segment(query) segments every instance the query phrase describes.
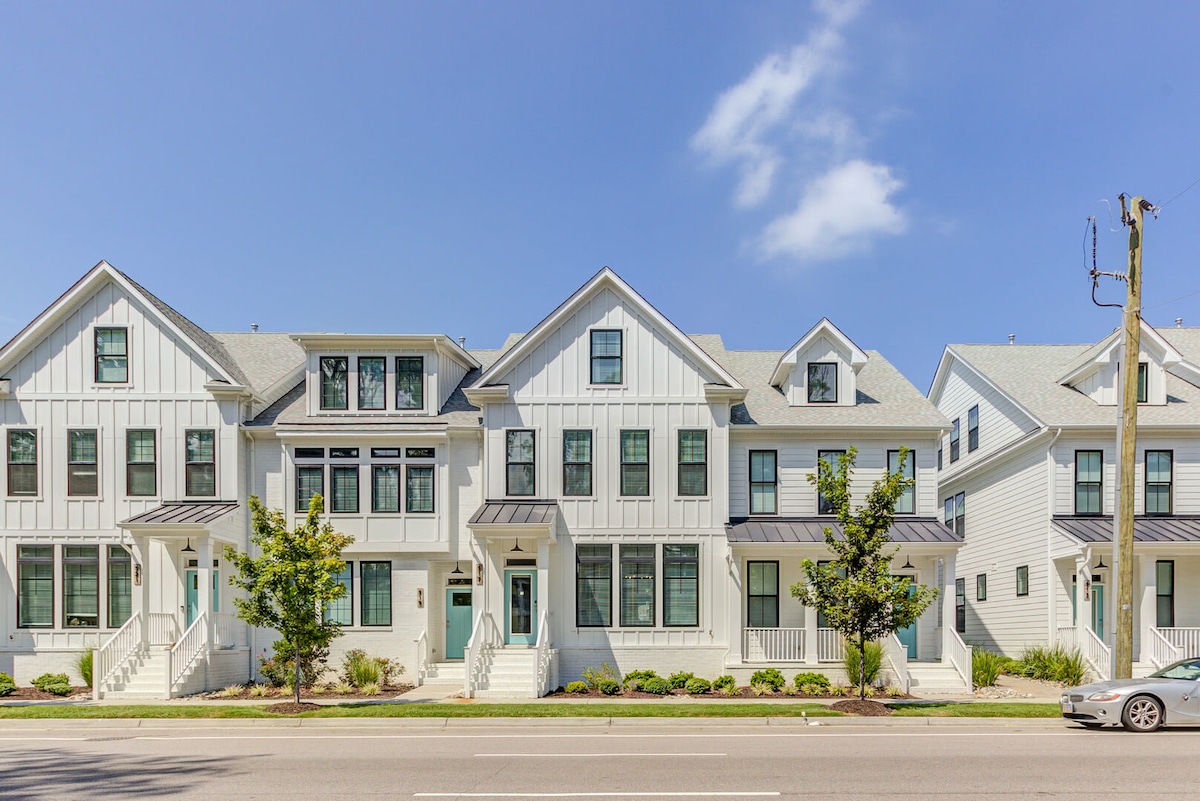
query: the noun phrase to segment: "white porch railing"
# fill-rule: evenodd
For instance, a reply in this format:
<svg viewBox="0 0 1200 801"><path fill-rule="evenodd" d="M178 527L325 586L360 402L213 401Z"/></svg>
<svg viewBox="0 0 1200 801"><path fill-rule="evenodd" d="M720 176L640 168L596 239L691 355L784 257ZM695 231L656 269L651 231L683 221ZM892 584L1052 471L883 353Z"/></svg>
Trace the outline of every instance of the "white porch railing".
<svg viewBox="0 0 1200 801"><path fill-rule="evenodd" d="M841 662L844 658L844 640L837 630L828 628L818 628L817 650L818 662Z"/></svg>
<svg viewBox="0 0 1200 801"><path fill-rule="evenodd" d="M247 625L234 614L226 613L217 613L213 614L214 622L214 645L218 648L231 648L246 644L245 630Z"/></svg>
<svg viewBox="0 0 1200 801"><path fill-rule="evenodd" d="M1187 628L1172 627L1153 629L1160 633L1170 644L1176 648L1179 654L1173 661L1200 656L1200 628L1191 627Z"/></svg>
<svg viewBox="0 0 1200 801"><path fill-rule="evenodd" d="M963 641L956 630L951 629L950 633L952 637L947 646L946 656L959 674L968 688L973 688L973 659L972 648Z"/></svg>
<svg viewBox="0 0 1200 801"><path fill-rule="evenodd" d="M1150 657L1151 662L1159 669L1183 658L1181 649L1174 645L1163 633L1164 629L1151 628L1149 641Z"/></svg>
<svg viewBox="0 0 1200 801"><path fill-rule="evenodd" d="M419 687L423 685L428 671L428 664L429 648L427 631L423 630L420 635L415 641L416 649L415 685Z"/></svg>
<svg viewBox="0 0 1200 801"><path fill-rule="evenodd" d="M748 628L743 630L743 659L747 662L804 662L805 646L805 630L801 628Z"/></svg>
<svg viewBox="0 0 1200 801"><path fill-rule="evenodd" d="M1076 627L1057 627L1057 644L1064 647L1073 648L1077 648L1078 644L1076 632Z"/></svg>
<svg viewBox="0 0 1200 801"><path fill-rule="evenodd" d="M152 612L148 614L149 633L149 645L168 645L177 642L179 638L179 628L177 618L171 613Z"/></svg>
<svg viewBox="0 0 1200 801"><path fill-rule="evenodd" d="M100 688L120 667L129 657L141 649L141 611L135 613L100 647L95 650L93 657L93 698L98 701L101 697Z"/></svg>
<svg viewBox="0 0 1200 801"><path fill-rule="evenodd" d="M1111 651L1108 647L1093 630L1087 627L1059 627L1057 631L1057 641L1060 646L1078 650L1092 671L1099 679L1104 680L1111 678Z"/></svg>
<svg viewBox="0 0 1200 801"><path fill-rule="evenodd" d="M205 649L207 642L208 621L207 612L202 612L169 651L166 676L167 686L167 698L172 697L172 691L196 659Z"/></svg>
<svg viewBox="0 0 1200 801"><path fill-rule="evenodd" d="M910 679L908 669L908 647L900 641L895 632L881 640L885 655L895 675L897 684L901 691L907 694L910 688Z"/></svg>
<svg viewBox="0 0 1200 801"><path fill-rule="evenodd" d="M535 697L541 698L550 691L551 660L550 639L548 624L548 616L546 610L542 610L539 616L536 651L536 668L534 689Z"/></svg>
<svg viewBox="0 0 1200 801"><path fill-rule="evenodd" d="M473 697L482 677L485 657L489 648L501 643L500 631L490 613L480 611L475 621L470 639L464 653L465 674L465 694L468 698Z"/></svg>

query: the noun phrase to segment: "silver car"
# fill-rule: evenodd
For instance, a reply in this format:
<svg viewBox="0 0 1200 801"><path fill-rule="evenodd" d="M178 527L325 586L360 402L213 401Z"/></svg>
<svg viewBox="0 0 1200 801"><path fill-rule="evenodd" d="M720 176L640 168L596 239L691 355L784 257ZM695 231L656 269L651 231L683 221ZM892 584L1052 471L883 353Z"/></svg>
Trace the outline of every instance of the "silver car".
<svg viewBox="0 0 1200 801"><path fill-rule="evenodd" d="M1169 665L1145 678L1104 681L1066 690L1061 696L1062 716L1090 728L1097 728L1107 724L1121 724L1130 731L1141 732L1153 731L1166 724L1200 725L1200 658L1192 658Z"/></svg>

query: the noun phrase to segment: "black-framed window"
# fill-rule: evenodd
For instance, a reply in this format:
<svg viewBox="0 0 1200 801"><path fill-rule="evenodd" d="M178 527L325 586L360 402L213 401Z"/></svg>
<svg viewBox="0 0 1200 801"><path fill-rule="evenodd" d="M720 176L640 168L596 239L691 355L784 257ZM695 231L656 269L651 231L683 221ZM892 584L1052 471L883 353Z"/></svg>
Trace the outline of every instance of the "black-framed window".
<svg viewBox="0 0 1200 801"><path fill-rule="evenodd" d="M296 502L295 511L303 513L308 511L310 502L313 496L319 494L324 495L324 467L320 465L297 465L296 472Z"/></svg>
<svg viewBox="0 0 1200 801"><path fill-rule="evenodd" d="M320 362L320 410L348 410L348 357L321 357Z"/></svg>
<svg viewBox="0 0 1200 801"><path fill-rule="evenodd" d="M915 514L916 498L916 487L915 483L916 471L916 451L909 450L904 461L902 477L913 480L913 484L906 488L897 499L894 511L898 514ZM900 471L900 450L888 450L887 455L889 473L895 473Z"/></svg>
<svg viewBox="0 0 1200 801"><path fill-rule="evenodd" d="M395 361L396 377L396 409L401 410L418 410L424 408L423 394L424 378L424 357L397 357Z"/></svg>
<svg viewBox="0 0 1200 801"><path fill-rule="evenodd" d="M329 511L333 513L357 513L359 509L359 469L357 465L332 465L330 469L330 500Z"/></svg>
<svg viewBox="0 0 1200 801"><path fill-rule="evenodd" d="M1075 455L1075 515L1103 515L1103 452L1099 450L1076 450Z"/></svg>
<svg viewBox="0 0 1200 801"><path fill-rule="evenodd" d="M400 494L399 485L400 465L372 465L372 513L399 513L399 502Z"/></svg>
<svg viewBox="0 0 1200 801"><path fill-rule="evenodd" d="M535 475L535 432L531 430L508 430L506 434L506 494L510 496L534 496L536 480Z"/></svg>
<svg viewBox="0 0 1200 801"><path fill-rule="evenodd" d="M67 431L68 437L67 441L68 455L67 496L86 497L94 497L99 495L98 473L98 446L97 431L93 429L73 429Z"/></svg>
<svg viewBox="0 0 1200 801"><path fill-rule="evenodd" d="M358 409L363 410L382 410L386 408L386 359L382 357L358 357L357 362L358 398Z"/></svg>
<svg viewBox="0 0 1200 801"><path fill-rule="evenodd" d="M342 571L333 574L336 582L341 585L346 587L346 592L339 598L325 604L323 611L324 620L346 626L353 626L353 562L347 561Z"/></svg>
<svg viewBox="0 0 1200 801"><path fill-rule="evenodd" d="M1137 403L1148 403L1148 363L1141 361L1138 365L1137 388Z"/></svg>
<svg viewBox="0 0 1200 801"><path fill-rule="evenodd" d="M152 497L157 495L157 461L156 432L152 430L127 430L126 435L126 495L132 497Z"/></svg>
<svg viewBox="0 0 1200 801"><path fill-rule="evenodd" d="M406 513L431 513L435 511L434 492L434 467L421 465L406 465Z"/></svg>
<svg viewBox="0 0 1200 801"><path fill-rule="evenodd" d="M760 514L773 515L778 513L777 494L777 450L751 450L749 455L750 485L749 514Z"/></svg>
<svg viewBox="0 0 1200 801"><path fill-rule="evenodd" d="M776 628L779 624L779 561L747 561L747 626L751 628Z"/></svg>
<svg viewBox="0 0 1200 801"><path fill-rule="evenodd" d="M1174 560L1159 560L1155 562L1156 578L1156 626L1160 628L1173 628L1175 624L1174 601Z"/></svg>
<svg viewBox="0 0 1200 801"><path fill-rule="evenodd" d="M663 561L664 627L695 627L699 625L699 547L695 544L663 544Z"/></svg>
<svg viewBox="0 0 1200 801"><path fill-rule="evenodd" d="M972 452L978 449L979 445L979 406L975 405L968 410L968 452Z"/></svg>
<svg viewBox="0 0 1200 801"><path fill-rule="evenodd" d="M208 429L185 430L185 495L196 497L211 497L216 495L215 431Z"/></svg>
<svg viewBox="0 0 1200 801"><path fill-rule="evenodd" d="M52 628L54 623L54 545L17 545L17 628Z"/></svg>
<svg viewBox="0 0 1200 801"><path fill-rule="evenodd" d="M976 595L977 601L987 601L987 573L976 575Z"/></svg>
<svg viewBox="0 0 1200 801"><path fill-rule="evenodd" d="M576 546L576 627L610 627L612 623L612 545L581 544Z"/></svg>
<svg viewBox="0 0 1200 801"><path fill-rule="evenodd" d="M960 457L960 418L955 418L952 423L949 442L950 450L950 462L954 464Z"/></svg>
<svg viewBox="0 0 1200 801"><path fill-rule="evenodd" d="M1145 455L1144 514L1149 515L1170 515L1172 510L1173 494L1173 450L1146 450Z"/></svg>
<svg viewBox="0 0 1200 801"><path fill-rule="evenodd" d="M322 447L296 447L294 450L294 455L296 459L325 459L325 449Z"/></svg>
<svg viewBox="0 0 1200 801"><path fill-rule="evenodd" d="M961 537L965 537L965 493L961 492L954 496L955 507L954 514L954 531Z"/></svg>
<svg viewBox="0 0 1200 801"><path fill-rule="evenodd" d="M63 545L63 622L65 628L99 628L99 545Z"/></svg>
<svg viewBox="0 0 1200 801"><path fill-rule="evenodd" d="M622 330L602 329L593 329L590 333L590 353L591 383L617 385L623 383L623 334Z"/></svg>
<svg viewBox="0 0 1200 801"><path fill-rule="evenodd" d="M28 429L9 429L7 433L7 494L12 497L27 496L36 496L38 492L38 439L36 430Z"/></svg>
<svg viewBox="0 0 1200 801"><path fill-rule="evenodd" d="M943 469L943 456L944 450L943 446L939 441L939 446L937 452L937 470L940 471Z"/></svg>
<svg viewBox="0 0 1200 801"><path fill-rule="evenodd" d="M620 604L620 626L625 627L653 627L656 622L655 606L656 602L655 590L656 580L656 545L631 545L621 544L620 549L621 591Z"/></svg>
<svg viewBox="0 0 1200 801"><path fill-rule="evenodd" d="M957 632L961 634L966 632L966 613L965 578L957 578L955 581L955 627Z"/></svg>
<svg viewBox="0 0 1200 801"><path fill-rule="evenodd" d="M130 554L122 546L109 544L107 548L107 563L106 567L107 595L106 624L108 628L119 628L131 617L132 577L132 562Z"/></svg>
<svg viewBox="0 0 1200 801"><path fill-rule="evenodd" d="M839 469L840 459L847 452L843 450L819 450L818 455L818 476L823 475L825 470L831 470L835 472ZM835 510L830 500L822 493L818 492L818 514L824 515L835 514Z"/></svg>
<svg viewBox="0 0 1200 801"><path fill-rule="evenodd" d="M1026 565L1016 567L1016 594L1018 597L1029 596L1029 567Z"/></svg>
<svg viewBox="0 0 1200 801"><path fill-rule="evenodd" d="M435 459L436 451L435 447L409 447L405 449L405 455L407 459Z"/></svg>
<svg viewBox="0 0 1200 801"><path fill-rule="evenodd" d="M837 363L820 362L807 364L807 401L812 404L823 403L836 403L838 394Z"/></svg>
<svg viewBox="0 0 1200 801"><path fill-rule="evenodd" d="M620 495L625 496L649 496L649 430L621 430L620 435Z"/></svg>
<svg viewBox="0 0 1200 801"><path fill-rule="evenodd" d="M589 430L563 430L563 496L591 496L593 492L593 432Z"/></svg>
<svg viewBox="0 0 1200 801"><path fill-rule="evenodd" d="M392 622L392 596L391 561L361 561L360 566L360 581L361 585L360 604L360 620L362 626L390 626Z"/></svg>
<svg viewBox="0 0 1200 801"><path fill-rule="evenodd" d="M708 494L707 478L708 474L707 453L707 430L678 430L678 496L704 496Z"/></svg>
<svg viewBox="0 0 1200 801"><path fill-rule="evenodd" d="M350 447L331 447L329 450L329 459L359 459L359 449Z"/></svg>
<svg viewBox="0 0 1200 801"><path fill-rule="evenodd" d="M94 354L95 364L94 375L95 383L128 383L128 329L123 327L98 327L94 329L95 339L95 350Z"/></svg>

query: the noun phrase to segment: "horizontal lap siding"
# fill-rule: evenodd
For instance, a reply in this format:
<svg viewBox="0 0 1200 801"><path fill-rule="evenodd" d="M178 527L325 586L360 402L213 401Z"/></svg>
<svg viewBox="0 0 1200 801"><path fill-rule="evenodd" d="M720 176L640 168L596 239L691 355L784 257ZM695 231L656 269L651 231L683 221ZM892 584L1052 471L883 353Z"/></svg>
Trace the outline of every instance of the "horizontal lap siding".
<svg viewBox="0 0 1200 801"><path fill-rule="evenodd" d="M1135 470L1135 515L1143 515L1145 497L1144 484L1145 454L1146 450L1172 450L1174 454L1173 499L1173 513L1180 515L1200 515L1200 436L1166 437L1155 434L1142 434L1138 437ZM1114 423L1114 431L1112 437L1072 437L1065 435L1059 439L1054 448L1056 498L1055 514L1074 515L1075 469L1075 455L1077 450L1102 450L1104 473L1103 478L1104 514L1114 514L1116 502L1116 462L1119 454Z"/></svg>
<svg viewBox="0 0 1200 801"><path fill-rule="evenodd" d="M939 397L935 399L938 409L952 422L958 418L960 425L960 459L954 463L956 468L974 463L1037 428L1036 424L1023 412L1004 396L955 360L950 370ZM968 452L968 411L975 405L979 405L979 448L972 452ZM948 431L942 441L945 468L950 468L950 441Z"/></svg>

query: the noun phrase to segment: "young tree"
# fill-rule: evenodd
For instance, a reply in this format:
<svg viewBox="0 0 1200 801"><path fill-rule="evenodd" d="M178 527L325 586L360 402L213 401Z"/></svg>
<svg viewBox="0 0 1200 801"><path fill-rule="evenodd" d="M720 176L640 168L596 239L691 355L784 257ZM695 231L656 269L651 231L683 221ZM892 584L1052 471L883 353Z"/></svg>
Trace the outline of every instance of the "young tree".
<svg viewBox="0 0 1200 801"><path fill-rule="evenodd" d="M824 529L825 544L836 558L822 566L807 558L801 562L806 581L791 586L791 595L824 615L828 625L857 647L860 655L858 684L860 699L865 697L865 645L915 622L937 596L938 589L912 583L909 578L895 579L891 573L891 561L899 548L888 548L888 534L895 516L895 504L903 492L915 482L903 476L905 464L910 455L909 449L901 449L898 469L874 483L864 505L854 512L850 511L851 479L857 452L852 446L835 467L820 459L817 475L807 475L808 480L830 504L843 528L844 536L838 537L830 526Z"/></svg>
<svg viewBox="0 0 1200 801"><path fill-rule="evenodd" d="M352 537L336 532L328 522L322 523L323 499L319 494L312 497L304 523L289 531L283 512L265 507L254 494L249 497L253 542L262 552L256 559L227 546L223 555L237 570L229 583L246 591L248 598L234 598L238 616L249 625L274 629L282 636L273 645L276 656L295 660L294 700L299 703L301 686L316 679L316 668L325 660L330 643L340 634L341 624L324 619L322 611L326 604L343 596L347 588L335 579L345 566L340 552L354 541Z"/></svg>

